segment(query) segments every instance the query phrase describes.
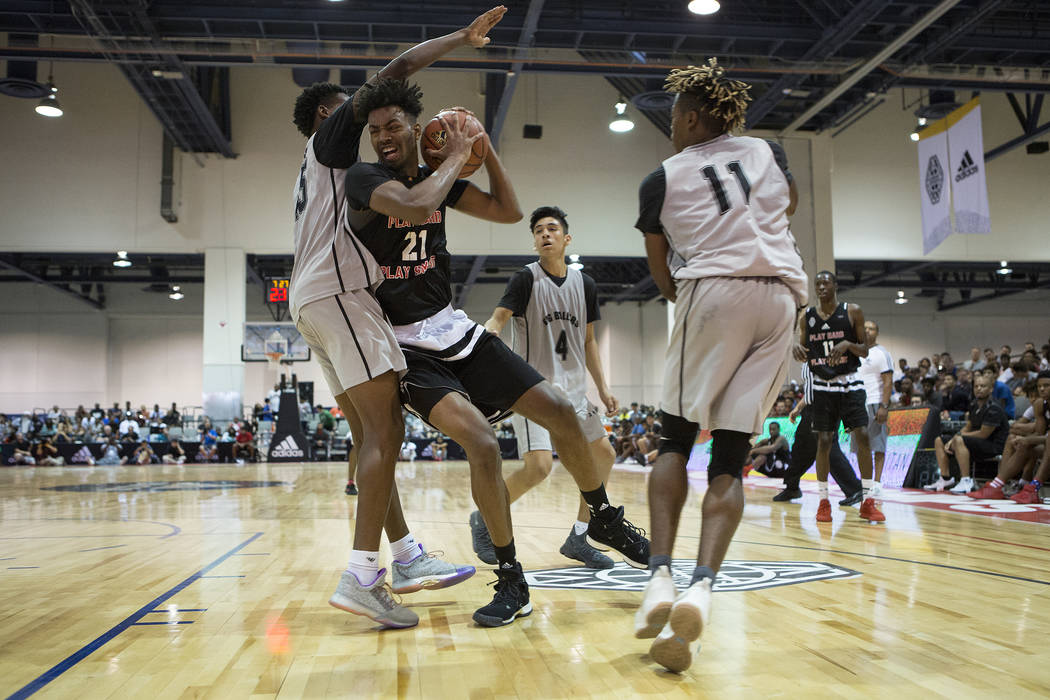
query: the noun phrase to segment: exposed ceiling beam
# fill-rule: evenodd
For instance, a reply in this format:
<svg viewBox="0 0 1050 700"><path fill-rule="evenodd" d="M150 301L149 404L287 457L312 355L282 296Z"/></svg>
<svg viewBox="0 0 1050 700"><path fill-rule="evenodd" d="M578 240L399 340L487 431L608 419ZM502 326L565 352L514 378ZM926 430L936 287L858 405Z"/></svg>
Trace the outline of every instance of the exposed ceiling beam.
<svg viewBox="0 0 1050 700"><path fill-rule="evenodd" d="M930 266L936 263L930 262L913 263L904 265L898 268L894 268L894 262L887 263L888 268L885 272L878 274L854 284L849 283L844 276L840 286L845 290L851 290L871 286L875 286L884 281L896 275L906 274L914 272Z"/></svg>
<svg viewBox="0 0 1050 700"><path fill-rule="evenodd" d="M651 275L647 275L639 280L630 287L622 291L610 300L616 302L621 302L629 300L638 295L644 290L651 286L655 286L655 283Z"/></svg>
<svg viewBox="0 0 1050 700"><path fill-rule="evenodd" d="M503 126L506 119L519 76L524 67L524 60L531 45L537 28L545 0L531 0L528 7L515 52L515 58L506 77L502 94L498 103L492 123L486 126L492 143L498 143Z"/></svg>
<svg viewBox="0 0 1050 700"><path fill-rule="evenodd" d="M1022 135L986 152L984 158L986 162L994 159L1014 149L1027 144L1035 140L1050 131L1050 121Z"/></svg>
<svg viewBox="0 0 1050 700"><path fill-rule="evenodd" d="M943 0L928 12L915 24L903 32L846 78L835 88L821 98L780 132L781 136L789 135L803 126L812 118L862 79L945 13L960 2L960 0Z"/></svg>
<svg viewBox="0 0 1050 700"><path fill-rule="evenodd" d="M0 267L13 271L33 281L48 287L88 305L96 310L102 310L105 306L100 302L78 293L69 288L55 283L47 279L29 271L3 258L0 258Z"/></svg>
<svg viewBox="0 0 1050 700"><path fill-rule="evenodd" d="M203 276L197 275L174 275L162 278L140 275L131 276L119 275L95 275L81 275L52 279L44 278L37 280L54 286L68 284L167 284L203 284L204 280ZM23 277L28 276L23 272L22 276L0 276L0 283L11 282L24 282ZM9 267L1 259L0 266Z"/></svg>

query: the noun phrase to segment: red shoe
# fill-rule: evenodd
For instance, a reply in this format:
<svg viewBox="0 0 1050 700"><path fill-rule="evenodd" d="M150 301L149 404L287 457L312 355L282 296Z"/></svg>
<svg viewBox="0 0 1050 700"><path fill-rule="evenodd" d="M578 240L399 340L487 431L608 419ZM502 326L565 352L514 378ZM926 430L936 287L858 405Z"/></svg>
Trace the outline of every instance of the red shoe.
<svg viewBox="0 0 1050 700"><path fill-rule="evenodd" d="M873 498L867 498L862 503L860 507L859 514L860 518L868 521L877 522L884 522L885 518L884 514L877 507Z"/></svg>
<svg viewBox="0 0 1050 700"><path fill-rule="evenodd" d="M1032 483L1027 483L1021 491L1011 497L1011 500L1019 504L1039 504L1041 500L1038 492Z"/></svg>
<svg viewBox="0 0 1050 700"><path fill-rule="evenodd" d="M1004 494L1001 486L992 486L990 481L979 490L970 492L966 494L969 497L975 499L995 499L999 500L1007 498Z"/></svg>
<svg viewBox="0 0 1050 700"><path fill-rule="evenodd" d="M750 464L746 464L743 468L742 474L742 478L746 478L749 474L751 470L752 472L753 466Z"/></svg>
<svg viewBox="0 0 1050 700"><path fill-rule="evenodd" d="M832 522L831 508L829 500L825 498L820 500L816 516L816 522Z"/></svg>

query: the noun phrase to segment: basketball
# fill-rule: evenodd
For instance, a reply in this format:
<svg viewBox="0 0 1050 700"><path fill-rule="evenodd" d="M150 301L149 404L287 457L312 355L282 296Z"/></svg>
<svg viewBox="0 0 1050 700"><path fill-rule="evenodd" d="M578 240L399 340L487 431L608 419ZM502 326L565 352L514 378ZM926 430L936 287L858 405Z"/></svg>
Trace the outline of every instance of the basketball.
<svg viewBox="0 0 1050 700"><path fill-rule="evenodd" d="M423 160L431 168L436 170L441 162L433 158L428 154L427 149L439 149L443 147L445 142L445 130L440 120L443 116L447 120L458 118L456 112L467 113L466 124L467 130L470 135L485 131L479 120L470 112L461 108L450 108L441 111L430 120L424 128L421 140ZM474 173L482 164L487 156L488 148L488 142L487 137L482 137L473 144L472 152L459 174L460 178L468 177Z"/></svg>

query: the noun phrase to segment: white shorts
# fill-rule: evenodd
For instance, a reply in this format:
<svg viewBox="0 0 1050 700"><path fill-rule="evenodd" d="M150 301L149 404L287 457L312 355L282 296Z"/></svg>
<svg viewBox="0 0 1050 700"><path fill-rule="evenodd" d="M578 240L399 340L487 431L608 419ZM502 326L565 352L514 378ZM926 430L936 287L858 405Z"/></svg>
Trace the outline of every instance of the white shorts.
<svg viewBox="0 0 1050 700"><path fill-rule="evenodd" d="M539 450L552 451L552 445L549 433L546 429L518 414L513 414L512 421L517 440L519 458L523 458L527 452ZM600 420L598 408L588 402L585 410L577 412L577 416L581 424L585 439L588 444L608 435Z"/></svg>
<svg viewBox="0 0 1050 700"><path fill-rule="evenodd" d="M796 316L795 299L789 287L775 278L713 277L678 281L673 331L667 348L661 410L697 423L706 430L722 429L760 435L766 417L787 374Z"/></svg>
<svg viewBox="0 0 1050 700"><path fill-rule="evenodd" d="M318 360L327 383L333 395L337 396L349 389L390 371L402 374L406 368L406 362L389 323L385 319L378 303L368 289L357 289L308 303L301 308L296 326Z"/></svg>

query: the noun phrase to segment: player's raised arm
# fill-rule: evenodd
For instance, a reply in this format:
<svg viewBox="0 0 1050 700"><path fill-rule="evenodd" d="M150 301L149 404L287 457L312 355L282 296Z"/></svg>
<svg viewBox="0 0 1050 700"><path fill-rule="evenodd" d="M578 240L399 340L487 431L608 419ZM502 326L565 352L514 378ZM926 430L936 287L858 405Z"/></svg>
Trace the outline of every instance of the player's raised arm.
<svg viewBox="0 0 1050 700"><path fill-rule="evenodd" d="M488 146L485 167L489 177L489 192L485 192L472 184L468 186L453 208L469 215L492 222L509 224L519 222L523 217L514 189L500 160L490 142ZM487 139L487 135L482 136Z"/></svg>

